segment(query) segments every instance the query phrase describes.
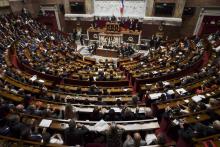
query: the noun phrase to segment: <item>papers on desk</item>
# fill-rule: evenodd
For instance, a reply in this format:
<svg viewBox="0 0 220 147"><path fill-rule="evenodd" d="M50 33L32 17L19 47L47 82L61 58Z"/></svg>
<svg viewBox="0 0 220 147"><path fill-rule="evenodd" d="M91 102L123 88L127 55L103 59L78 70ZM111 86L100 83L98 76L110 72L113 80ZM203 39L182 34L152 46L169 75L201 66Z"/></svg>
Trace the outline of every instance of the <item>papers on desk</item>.
<svg viewBox="0 0 220 147"><path fill-rule="evenodd" d="M78 112L82 112L89 113L87 112L92 113L94 109L95 108L89 107L84 107L86 108L81 107L83 108L77 107L75 107L75 110Z"/></svg>
<svg viewBox="0 0 220 147"><path fill-rule="evenodd" d="M160 46L161 49L165 49L167 47L163 46Z"/></svg>
<svg viewBox="0 0 220 147"><path fill-rule="evenodd" d="M41 79L37 81L41 82L39 83L44 83L45 81Z"/></svg>
<svg viewBox="0 0 220 147"><path fill-rule="evenodd" d="M145 113L145 108L144 107L140 107L139 109L139 113Z"/></svg>
<svg viewBox="0 0 220 147"><path fill-rule="evenodd" d="M179 120L175 119L174 118L173 122L175 125L179 125L180 124Z"/></svg>
<svg viewBox="0 0 220 147"><path fill-rule="evenodd" d="M122 90L126 92L128 91L128 88L126 88L124 89Z"/></svg>
<svg viewBox="0 0 220 147"><path fill-rule="evenodd" d="M189 100L187 99L183 101L186 103L189 103Z"/></svg>
<svg viewBox="0 0 220 147"><path fill-rule="evenodd" d="M144 130L158 129L159 127L159 126L158 122L147 122L149 123L139 124L140 123L136 124L129 124L121 125L119 126L125 130L125 131ZM91 131L96 131L101 132L106 130L110 127L109 126L104 120L102 120L98 122L93 126L89 125L84 125Z"/></svg>
<svg viewBox="0 0 220 147"><path fill-rule="evenodd" d="M205 96L203 95L196 95L192 97L192 99L194 102L198 102L205 98Z"/></svg>
<svg viewBox="0 0 220 147"><path fill-rule="evenodd" d="M137 130L135 129L140 130L140 124L127 124L125 125L121 125L121 127L125 130Z"/></svg>
<svg viewBox="0 0 220 147"><path fill-rule="evenodd" d="M161 82L164 83L162 84L166 86L170 85L170 83L166 81Z"/></svg>
<svg viewBox="0 0 220 147"><path fill-rule="evenodd" d="M99 67L98 72L102 71L104 70L100 68Z"/></svg>
<svg viewBox="0 0 220 147"><path fill-rule="evenodd" d="M155 100L159 98L163 93L152 93L154 94L149 94L149 96L151 100Z"/></svg>
<svg viewBox="0 0 220 147"><path fill-rule="evenodd" d="M220 50L220 46L217 47L212 49L215 50L217 52L219 52Z"/></svg>
<svg viewBox="0 0 220 147"><path fill-rule="evenodd" d="M42 120L39 125L41 127L46 127L47 128L51 125L52 121L53 120L43 119Z"/></svg>
<svg viewBox="0 0 220 147"><path fill-rule="evenodd" d="M101 132L107 130L109 127L108 123L103 120L100 120L100 121L96 123L94 127L95 131Z"/></svg>
<svg viewBox="0 0 220 147"><path fill-rule="evenodd" d="M11 93L12 92L16 94L18 93L18 91L14 89L11 89Z"/></svg>
<svg viewBox="0 0 220 147"><path fill-rule="evenodd" d="M52 40L55 40L54 36L50 36L51 41Z"/></svg>
<svg viewBox="0 0 220 147"><path fill-rule="evenodd" d="M158 139L157 138L155 134L147 134L145 138L145 140L148 146L149 145L154 141Z"/></svg>
<svg viewBox="0 0 220 147"><path fill-rule="evenodd" d="M120 113L121 111L121 109L117 107L112 107L114 108L110 108L112 109L116 112Z"/></svg>
<svg viewBox="0 0 220 147"><path fill-rule="evenodd" d="M184 88L179 88L181 89L176 89L177 93L181 95L187 92Z"/></svg>
<svg viewBox="0 0 220 147"><path fill-rule="evenodd" d="M211 96L208 92L206 95L206 96L210 97Z"/></svg>
<svg viewBox="0 0 220 147"><path fill-rule="evenodd" d="M174 90L169 90L168 89L167 94L173 95L171 94L175 94Z"/></svg>
<svg viewBox="0 0 220 147"><path fill-rule="evenodd" d="M158 122L148 122L150 123L138 124L132 124L120 125L125 131L129 131L140 130L148 130L155 129L159 128L159 126Z"/></svg>
<svg viewBox="0 0 220 147"><path fill-rule="evenodd" d="M32 82L36 80L37 79L37 75L35 75L30 78L30 79Z"/></svg>
<svg viewBox="0 0 220 147"><path fill-rule="evenodd" d="M159 72L155 71L152 71L153 74L157 74Z"/></svg>

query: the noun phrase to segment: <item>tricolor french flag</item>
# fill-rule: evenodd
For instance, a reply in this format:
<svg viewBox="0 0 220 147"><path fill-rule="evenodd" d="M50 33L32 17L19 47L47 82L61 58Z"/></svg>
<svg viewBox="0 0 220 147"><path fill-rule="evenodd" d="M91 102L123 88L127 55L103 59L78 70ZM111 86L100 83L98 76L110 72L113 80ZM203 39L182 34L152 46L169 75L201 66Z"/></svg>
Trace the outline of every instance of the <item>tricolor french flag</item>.
<svg viewBox="0 0 220 147"><path fill-rule="evenodd" d="M124 0L119 0L121 1L120 10L121 15L125 14L124 13Z"/></svg>

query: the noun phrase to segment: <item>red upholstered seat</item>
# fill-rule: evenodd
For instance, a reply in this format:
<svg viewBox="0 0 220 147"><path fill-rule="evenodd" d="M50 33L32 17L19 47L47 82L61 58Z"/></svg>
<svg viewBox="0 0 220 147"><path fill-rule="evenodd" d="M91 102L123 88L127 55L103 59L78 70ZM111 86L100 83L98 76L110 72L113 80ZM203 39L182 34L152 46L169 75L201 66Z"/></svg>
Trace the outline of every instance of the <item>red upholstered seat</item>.
<svg viewBox="0 0 220 147"><path fill-rule="evenodd" d="M176 144L177 147L192 147L192 145L184 140L183 138L179 137L179 138Z"/></svg>
<svg viewBox="0 0 220 147"><path fill-rule="evenodd" d="M106 147L106 144L96 143L89 143L84 146L86 147Z"/></svg>

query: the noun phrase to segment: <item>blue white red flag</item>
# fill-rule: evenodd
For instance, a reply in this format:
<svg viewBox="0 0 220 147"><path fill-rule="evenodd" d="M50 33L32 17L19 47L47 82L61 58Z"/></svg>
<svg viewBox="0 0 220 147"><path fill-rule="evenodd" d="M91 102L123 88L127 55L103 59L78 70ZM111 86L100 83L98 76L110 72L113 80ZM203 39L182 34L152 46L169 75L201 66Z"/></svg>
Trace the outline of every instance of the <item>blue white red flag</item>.
<svg viewBox="0 0 220 147"><path fill-rule="evenodd" d="M124 0L119 0L121 1L120 10L121 15L125 14L124 13Z"/></svg>

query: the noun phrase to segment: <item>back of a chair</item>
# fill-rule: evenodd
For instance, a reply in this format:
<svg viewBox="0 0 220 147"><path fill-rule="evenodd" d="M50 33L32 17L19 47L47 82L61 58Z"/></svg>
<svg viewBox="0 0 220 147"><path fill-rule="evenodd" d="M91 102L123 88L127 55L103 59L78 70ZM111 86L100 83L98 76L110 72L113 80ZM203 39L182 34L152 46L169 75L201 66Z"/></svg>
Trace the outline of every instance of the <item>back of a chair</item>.
<svg viewBox="0 0 220 147"><path fill-rule="evenodd" d="M89 143L84 146L86 147L106 147L106 144L96 143Z"/></svg>

